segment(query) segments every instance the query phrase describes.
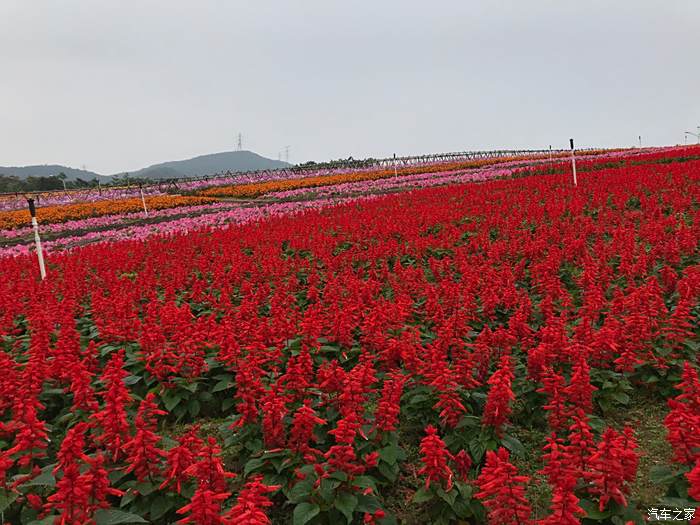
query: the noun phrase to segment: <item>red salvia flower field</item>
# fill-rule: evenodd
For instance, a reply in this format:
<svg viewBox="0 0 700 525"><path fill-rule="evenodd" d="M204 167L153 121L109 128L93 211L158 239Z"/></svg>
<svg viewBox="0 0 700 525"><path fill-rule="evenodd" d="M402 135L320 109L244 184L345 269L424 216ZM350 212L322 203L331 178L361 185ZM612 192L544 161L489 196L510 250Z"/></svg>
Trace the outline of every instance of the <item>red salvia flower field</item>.
<svg viewBox="0 0 700 525"><path fill-rule="evenodd" d="M50 254L48 279L40 281L34 256L0 258L0 512L5 523L106 525L124 523L241 524L431 523L510 524L642 523L650 506L698 508L700 496L700 381L698 377L700 270L700 149L678 148L610 163L593 157L580 161L576 188L566 162L531 167L512 178L419 189L235 225L91 245Z"/></svg>

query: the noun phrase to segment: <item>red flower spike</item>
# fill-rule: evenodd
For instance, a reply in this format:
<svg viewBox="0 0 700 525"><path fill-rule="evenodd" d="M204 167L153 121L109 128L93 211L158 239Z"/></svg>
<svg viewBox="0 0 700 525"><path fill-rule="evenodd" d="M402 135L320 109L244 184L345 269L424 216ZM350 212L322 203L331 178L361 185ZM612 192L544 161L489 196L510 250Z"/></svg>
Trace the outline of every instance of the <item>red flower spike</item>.
<svg viewBox="0 0 700 525"><path fill-rule="evenodd" d="M542 376L542 380L543 386L536 391L545 394L549 397L548 403L542 407L546 410L549 424L552 430L556 432L565 429L569 418L569 410L566 406L564 393L565 385L564 377L555 372L550 368L546 368Z"/></svg>
<svg viewBox="0 0 700 525"><path fill-rule="evenodd" d="M501 525L524 525L530 523L531 508L525 496L525 489L530 478L518 475L516 467L510 463L508 451L502 447L496 452L486 451L486 462L476 482L481 491L474 496L481 500L488 511L489 523Z"/></svg>
<svg viewBox="0 0 700 525"><path fill-rule="evenodd" d="M81 474L81 463L86 457L83 452L85 445L85 434L87 427L87 423L79 423L67 432L58 453L59 460L53 474L62 473L56 484L56 492L48 497L44 508L47 513L53 511L59 514L59 523L86 523L90 517L90 493L91 489L88 479Z"/></svg>
<svg viewBox="0 0 700 525"><path fill-rule="evenodd" d="M699 389L697 373L689 364L685 363L681 381L676 388L682 391L676 398L667 400L670 411L664 421L667 428L667 439L674 449L674 460L679 463L692 466L700 456L700 401L698 393Z"/></svg>
<svg viewBox="0 0 700 525"><path fill-rule="evenodd" d="M386 432L391 432L396 429L400 412L400 401L407 378L399 371L393 371L385 379L380 400L379 400L375 414L375 422L377 429Z"/></svg>
<svg viewBox="0 0 700 525"><path fill-rule="evenodd" d="M585 357L581 356L574 367L569 385L564 390L567 401L576 409L583 411L585 413L591 413L593 408L592 401L592 393L598 389L590 384L590 368L587 363Z"/></svg>
<svg viewBox="0 0 700 525"><path fill-rule="evenodd" d="M197 457L197 461L187 468L185 473L194 477L197 482L197 488L189 504L179 509L177 514L189 514L177 523L181 524L192 523L196 525L219 525L224 523L221 514L222 503L231 495L227 490L227 479L235 477L233 473L226 472L220 457L221 450L214 437L209 437L206 445L202 446Z"/></svg>
<svg viewBox="0 0 700 525"><path fill-rule="evenodd" d="M182 525L190 523L194 525L222 525L224 522L221 516L221 510L223 502L230 496L230 493L219 493L209 489L203 488L198 488L192 498L190 503L177 510L177 514L189 514L185 517L176 523Z"/></svg>
<svg viewBox="0 0 700 525"><path fill-rule="evenodd" d="M154 393L149 393L141 403L135 421L136 435L122 446L128 465L126 473L133 472L138 481L143 481L147 478L158 476L160 472L160 463L166 453L156 446L160 438L154 431L157 426L157 415L166 415L165 411L158 409L154 401L155 397Z"/></svg>
<svg viewBox="0 0 700 525"><path fill-rule="evenodd" d="M314 409L311 406L313 402L309 399L305 399L303 405L296 411L293 419L288 442L287 447L306 458L310 458L313 462L313 458L321 453L312 446L316 441L314 434L315 428L320 425L325 425L326 421L318 416Z"/></svg>
<svg viewBox="0 0 700 525"><path fill-rule="evenodd" d="M169 450L167 454L166 461L167 465L163 483L159 487L162 491L165 487L174 485L175 490L178 494L181 493L181 486L188 478L187 470L192 466L200 452L203 442L198 436L199 426L195 425L184 435L179 440L178 445Z"/></svg>
<svg viewBox="0 0 700 525"><path fill-rule="evenodd" d="M675 398L676 400L687 404L693 413L700 415L700 382L697 371L688 361L684 362L684 367L680 382L674 387L682 392L682 393Z"/></svg>
<svg viewBox="0 0 700 525"><path fill-rule="evenodd" d="M265 445L268 449L279 448L285 443L285 429L283 420L287 413L287 398L279 393L275 387L265 397L262 403L262 409L263 415L262 422L263 436Z"/></svg>
<svg viewBox="0 0 700 525"><path fill-rule="evenodd" d="M227 489L227 479L236 477L235 473L226 472L220 457L221 450L215 438L210 436L207 440L207 444L201 447L196 460L191 466L186 469L185 473L195 478L199 487L213 490L215 492L225 492Z"/></svg>
<svg viewBox="0 0 700 525"><path fill-rule="evenodd" d="M124 382L124 378L129 374L123 369L124 361L124 349L112 355L102 374L102 380L107 390L101 394L104 400L104 406L99 412L95 412L92 416L101 430L95 437L96 441L104 446L111 454L111 459L116 462L120 457L123 444L128 440L129 426L127 421L126 408L131 402L132 398Z"/></svg>
<svg viewBox="0 0 700 525"><path fill-rule="evenodd" d="M433 482L439 485L444 481L447 492L452 488L453 482L453 473L447 463L452 457L445 445L444 441L440 438L436 429L431 424L425 428L426 436L421 440L420 449L423 466L418 472L418 475L425 476L425 487L428 488Z"/></svg>
<svg viewBox="0 0 700 525"><path fill-rule="evenodd" d="M580 409L573 417L573 422L569 429L569 445L564 449L566 458L564 462L577 472L579 478L588 468L590 457L593 453L595 449L594 439L589 425L587 416Z"/></svg>
<svg viewBox="0 0 700 525"><path fill-rule="evenodd" d="M492 375L488 382L491 386L488 395L482 418L483 425L491 426L495 428L497 435L501 435L503 425L507 420L511 412L511 403L515 398L511 388L511 383L514 378L514 374L512 368L512 361L510 355L503 355L500 360L499 367L497 371Z"/></svg>
<svg viewBox="0 0 700 525"><path fill-rule="evenodd" d="M591 483L588 491L592 494L599 497L599 508L601 512L611 500L622 506L627 506L625 494L629 489L625 482L631 481L636 474L636 456L633 460L630 455L635 455L633 441L630 436L621 435L612 429L606 429L596 450L589 460L590 472L584 472L584 478Z"/></svg>
<svg viewBox="0 0 700 525"><path fill-rule="evenodd" d="M465 450L461 450L453 457L454 461L456 470L460 481L464 482L468 481L469 474L472 464L472 460L467 451Z"/></svg>
<svg viewBox="0 0 700 525"><path fill-rule="evenodd" d="M555 485L550 506L551 512L546 518L536 521L537 525L578 525L581 523L580 518L587 514L578 504L580 499L573 493L573 487L576 482L572 480L556 486Z"/></svg>
<svg viewBox="0 0 700 525"><path fill-rule="evenodd" d="M544 467L541 471L547 478L550 485L554 487L567 484L572 478L575 483L579 476L579 471L569 462L574 452L573 449L564 445L562 440L557 438L556 434L553 434L546 438L547 443L544 448L545 453L542 457L544 463Z"/></svg>
<svg viewBox="0 0 700 525"><path fill-rule="evenodd" d="M84 475L87 484L90 488L89 499L90 503L89 508L92 514L97 510L109 508L111 505L107 500L108 496L119 497L124 496L124 492L110 486L110 482L107 469L104 467L105 459L104 454L98 453L94 457L86 459L89 466L88 470Z"/></svg>
<svg viewBox="0 0 700 525"><path fill-rule="evenodd" d="M223 519L224 525L267 525L271 523L265 511L272 503L266 494L279 490L280 485L266 485L262 483L262 476L256 476L246 483L239 495L236 504L225 515Z"/></svg>

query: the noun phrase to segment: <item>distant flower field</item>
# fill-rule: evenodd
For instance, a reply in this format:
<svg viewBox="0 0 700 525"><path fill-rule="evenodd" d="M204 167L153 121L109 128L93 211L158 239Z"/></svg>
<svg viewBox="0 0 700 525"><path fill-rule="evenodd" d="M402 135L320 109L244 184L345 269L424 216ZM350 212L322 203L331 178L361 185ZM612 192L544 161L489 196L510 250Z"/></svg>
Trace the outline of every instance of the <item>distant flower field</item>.
<svg viewBox="0 0 700 525"><path fill-rule="evenodd" d="M0 511L6 523L172 523L213 524L460 523L505 525L642 524L650 507L700 508L700 382L698 375L700 272L700 147L594 153L579 160L578 186L574 188L568 159L511 159L475 166L443 165L399 172L371 170L191 189L200 195L148 195L149 217L140 212L141 197L39 207L47 253L48 279L40 281L25 211L0 211L0 361ZM250 203L216 202L228 197L249 197Z"/></svg>

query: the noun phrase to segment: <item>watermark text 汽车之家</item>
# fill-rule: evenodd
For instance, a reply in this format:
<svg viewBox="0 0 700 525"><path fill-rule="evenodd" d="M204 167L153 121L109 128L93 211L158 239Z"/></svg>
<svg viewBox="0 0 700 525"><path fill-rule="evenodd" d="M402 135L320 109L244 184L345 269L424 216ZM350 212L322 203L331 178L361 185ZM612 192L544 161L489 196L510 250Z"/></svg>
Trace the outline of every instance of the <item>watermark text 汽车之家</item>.
<svg viewBox="0 0 700 525"><path fill-rule="evenodd" d="M684 508L652 507L647 510L648 521L652 522L677 521L691 521L695 516L696 508Z"/></svg>

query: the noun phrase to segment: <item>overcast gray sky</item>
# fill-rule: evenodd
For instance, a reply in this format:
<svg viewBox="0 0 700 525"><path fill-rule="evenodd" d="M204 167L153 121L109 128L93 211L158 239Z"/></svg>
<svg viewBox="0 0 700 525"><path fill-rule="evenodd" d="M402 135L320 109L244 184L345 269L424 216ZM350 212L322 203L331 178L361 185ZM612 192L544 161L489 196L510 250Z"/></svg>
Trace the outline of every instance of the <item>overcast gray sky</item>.
<svg viewBox="0 0 700 525"><path fill-rule="evenodd" d="M645 145L683 143L683 131L700 125L700 0L513 1L311 0L190 1L166 0L0 0L0 165L60 163L108 174L137 169L149 164L235 148L237 134L242 131L244 148L274 158L289 144L291 162L346 157L384 156L473 149L564 147L570 135L582 146L630 146L641 133Z"/></svg>

